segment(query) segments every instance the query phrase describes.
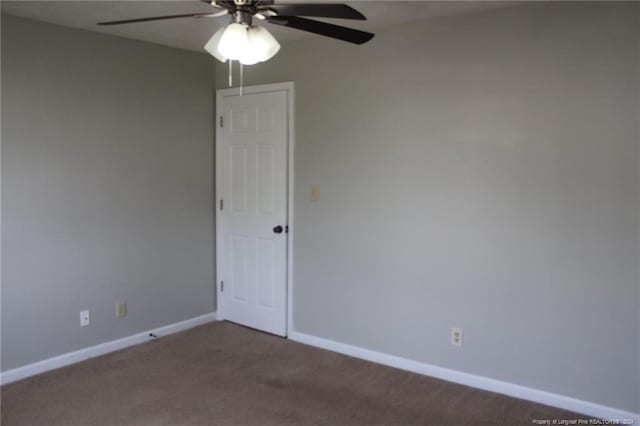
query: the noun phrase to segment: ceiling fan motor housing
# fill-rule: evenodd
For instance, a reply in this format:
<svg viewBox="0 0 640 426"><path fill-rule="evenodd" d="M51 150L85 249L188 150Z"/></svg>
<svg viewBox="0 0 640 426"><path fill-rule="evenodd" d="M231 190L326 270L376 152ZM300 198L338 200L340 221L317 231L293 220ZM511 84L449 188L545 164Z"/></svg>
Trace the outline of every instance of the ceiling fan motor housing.
<svg viewBox="0 0 640 426"><path fill-rule="evenodd" d="M237 23L243 24L249 26L253 25L252 24L252 18L253 14L251 11L247 10L243 10L242 8L238 8L232 15L232 22Z"/></svg>

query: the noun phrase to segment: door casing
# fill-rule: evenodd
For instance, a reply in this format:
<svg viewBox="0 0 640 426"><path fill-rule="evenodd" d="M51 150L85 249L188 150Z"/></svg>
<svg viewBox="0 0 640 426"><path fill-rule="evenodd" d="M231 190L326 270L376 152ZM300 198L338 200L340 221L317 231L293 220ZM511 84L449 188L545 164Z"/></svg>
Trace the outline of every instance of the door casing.
<svg viewBox="0 0 640 426"><path fill-rule="evenodd" d="M287 281L286 286L286 325L287 335L293 333L293 235L295 231L293 202L294 198L294 148L295 144L294 123L294 82L284 82L263 85L247 86L242 89L242 94L255 94L273 92L285 92L287 99L287 117L288 121L287 140L287 219L288 231L287 235L286 270ZM224 98L230 96L240 96L240 88L230 88L216 90L216 109L215 126L216 130L215 151L215 189L216 233L216 253L215 257L216 271L216 301L217 307L216 316L218 320L225 320L224 303L220 279L223 266L221 254L224 249L223 232L219 232L224 225L221 208L223 173L222 162L224 158L222 154L222 140L223 136L221 122Z"/></svg>

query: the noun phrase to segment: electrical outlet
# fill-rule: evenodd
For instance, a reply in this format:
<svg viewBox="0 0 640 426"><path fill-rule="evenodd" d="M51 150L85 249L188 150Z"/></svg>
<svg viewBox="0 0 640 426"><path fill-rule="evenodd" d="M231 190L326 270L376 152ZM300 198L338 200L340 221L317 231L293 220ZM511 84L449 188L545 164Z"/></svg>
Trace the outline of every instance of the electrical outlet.
<svg viewBox="0 0 640 426"><path fill-rule="evenodd" d="M122 317L126 317L127 315L127 306L126 301L121 301L116 304L116 317L120 318Z"/></svg>
<svg viewBox="0 0 640 426"><path fill-rule="evenodd" d="M82 327L87 326L90 324L90 311L88 310L84 310L80 312L80 324Z"/></svg>
<svg viewBox="0 0 640 426"><path fill-rule="evenodd" d="M463 332L461 328L456 327L452 327L451 330L451 344L454 346L462 348L463 338Z"/></svg>

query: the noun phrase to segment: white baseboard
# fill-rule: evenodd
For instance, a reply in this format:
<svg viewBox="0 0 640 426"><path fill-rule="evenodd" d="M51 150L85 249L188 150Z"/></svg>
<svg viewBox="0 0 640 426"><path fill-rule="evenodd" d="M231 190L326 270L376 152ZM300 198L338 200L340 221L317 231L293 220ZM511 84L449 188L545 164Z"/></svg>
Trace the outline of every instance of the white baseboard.
<svg viewBox="0 0 640 426"><path fill-rule="evenodd" d="M71 352L13 369L0 373L0 384L4 385L25 378L92 358L145 342L151 340L149 336L150 332L159 337L160 337L181 331L216 320L216 313L214 312L189 319L122 338Z"/></svg>
<svg viewBox="0 0 640 426"><path fill-rule="evenodd" d="M289 339L305 344L373 362L396 368L468 386L535 402L607 420L631 420L640 425L640 413L635 413L544 391L481 376L457 371L411 360L404 358L334 341L295 331L289 334Z"/></svg>

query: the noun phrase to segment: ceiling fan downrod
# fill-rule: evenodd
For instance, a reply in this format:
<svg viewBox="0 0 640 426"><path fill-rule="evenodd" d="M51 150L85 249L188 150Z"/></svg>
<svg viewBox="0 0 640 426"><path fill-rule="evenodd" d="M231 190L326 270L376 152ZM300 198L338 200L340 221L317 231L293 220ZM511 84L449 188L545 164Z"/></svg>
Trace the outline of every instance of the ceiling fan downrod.
<svg viewBox="0 0 640 426"><path fill-rule="evenodd" d="M249 11L241 9L237 9L231 16L232 16L231 22L233 23L237 23L249 26L249 28L252 24L252 18L253 14Z"/></svg>

